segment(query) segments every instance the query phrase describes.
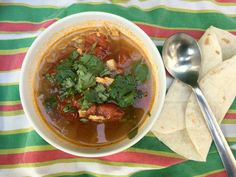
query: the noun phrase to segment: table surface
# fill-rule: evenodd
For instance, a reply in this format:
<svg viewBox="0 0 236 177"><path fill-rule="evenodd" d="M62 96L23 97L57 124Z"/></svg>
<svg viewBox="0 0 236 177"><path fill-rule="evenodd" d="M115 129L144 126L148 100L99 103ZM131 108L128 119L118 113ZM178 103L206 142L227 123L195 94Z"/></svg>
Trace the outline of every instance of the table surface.
<svg viewBox="0 0 236 177"><path fill-rule="evenodd" d="M95 176L121 176L144 177L169 176L178 177L201 176L209 176L222 177L226 175L214 145L212 145L206 162L197 162L186 160L173 152L150 133L149 133L139 142L127 150L111 156L96 158L85 158L73 156L56 149L43 140L32 128L25 116L21 104L19 94L19 77L23 60L28 49L37 36L46 28L59 19L74 13L89 11L102 11L116 14L131 20L147 33L155 43L160 51L164 40L169 36L177 32L184 32L188 33L197 39L202 35L205 29L212 25L232 32L236 34L236 0L174 0L159 1L157 0L96 0L92 1L82 0L68 0L64 1L58 0L0 0L0 176L86 176L90 177ZM236 99L222 122L222 127L228 142L234 150L236 147ZM236 156L236 150L233 151Z"/></svg>

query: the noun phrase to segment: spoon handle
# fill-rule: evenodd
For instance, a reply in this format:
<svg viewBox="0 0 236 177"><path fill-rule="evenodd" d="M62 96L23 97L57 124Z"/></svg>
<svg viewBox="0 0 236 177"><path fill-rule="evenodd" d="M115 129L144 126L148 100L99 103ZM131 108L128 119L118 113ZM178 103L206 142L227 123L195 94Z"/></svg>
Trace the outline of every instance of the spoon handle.
<svg viewBox="0 0 236 177"><path fill-rule="evenodd" d="M197 101L203 114L208 127L216 146L225 168L229 177L236 177L236 164L234 156L220 128L213 113L212 113L211 109L206 100L198 84L197 86L193 87L193 90L195 94Z"/></svg>

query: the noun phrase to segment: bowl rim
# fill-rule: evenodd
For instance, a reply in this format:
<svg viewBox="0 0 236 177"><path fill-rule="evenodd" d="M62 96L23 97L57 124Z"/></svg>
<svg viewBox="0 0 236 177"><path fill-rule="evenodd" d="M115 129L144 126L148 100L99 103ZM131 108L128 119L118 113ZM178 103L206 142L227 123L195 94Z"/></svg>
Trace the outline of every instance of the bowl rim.
<svg viewBox="0 0 236 177"><path fill-rule="evenodd" d="M109 13L93 11L88 12L82 12L67 16L59 20L44 30L34 41L30 47L26 55L21 68L19 87L20 93L20 97L22 105L25 115L36 132L45 140L50 144L58 149L73 155L85 157L98 157L110 155L123 151L127 149L137 143L141 139L149 132L159 116L164 104L165 95L166 87L166 78L164 66L159 52L153 42L145 32L132 22L120 16ZM134 28L145 37L145 43L149 43L153 49L149 49L153 52L158 56L157 60L158 64L159 84L159 100L158 109L155 115L151 115L156 117L150 121L146 120L143 124L147 124L143 132L133 138L133 139L123 146L109 151L107 152L87 153L75 151L64 147L58 144L51 139L47 137L43 130L42 130L36 125L29 112L27 108L27 102L25 98L24 87L23 88L24 82L24 77L26 74L28 61L30 60L30 56L34 53L33 49L36 47L40 40L44 38L46 34L52 30L59 25L63 25L63 23L72 19L77 18L81 18L81 16L85 16L83 17L93 15L108 16L111 18L116 19L128 25L126 29ZM157 94L155 94L156 99Z"/></svg>

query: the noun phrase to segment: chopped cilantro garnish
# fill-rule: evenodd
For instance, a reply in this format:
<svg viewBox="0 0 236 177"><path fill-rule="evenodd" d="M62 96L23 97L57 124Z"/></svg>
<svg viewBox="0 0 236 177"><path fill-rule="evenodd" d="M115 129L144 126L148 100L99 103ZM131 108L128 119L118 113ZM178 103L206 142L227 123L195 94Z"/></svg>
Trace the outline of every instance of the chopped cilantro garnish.
<svg viewBox="0 0 236 177"><path fill-rule="evenodd" d="M103 85L99 84L94 88L90 89L84 92L84 95L81 102L82 109L87 107L93 103L103 103L107 101L109 97L109 94L107 90Z"/></svg>
<svg viewBox="0 0 236 177"><path fill-rule="evenodd" d="M51 96L51 97L46 98L44 102L46 108L48 112L52 111L56 106L57 104L57 100L55 96Z"/></svg>
<svg viewBox="0 0 236 177"><path fill-rule="evenodd" d="M133 67L133 73L137 81L143 82L147 80L149 76L149 72L148 67L145 63L143 63L140 61L139 61L135 63Z"/></svg>
<svg viewBox="0 0 236 177"><path fill-rule="evenodd" d="M80 93L84 91L90 87L94 86L96 83L95 76L93 75L89 72L85 72L78 70L79 72L78 80L76 86L75 84L75 89Z"/></svg>
<svg viewBox="0 0 236 177"><path fill-rule="evenodd" d="M68 112L76 112L76 108L74 107L70 104L66 105L63 109L63 112L67 113Z"/></svg>
<svg viewBox="0 0 236 177"><path fill-rule="evenodd" d="M80 121L83 123L87 123L89 120L86 118L80 118Z"/></svg>
<svg viewBox="0 0 236 177"><path fill-rule="evenodd" d="M121 107L126 107L131 105L134 104L135 100L136 99L138 95L136 87L137 85L136 81L134 77L130 75L117 75L115 78L114 82L111 85L110 92L110 97Z"/></svg>
<svg viewBox="0 0 236 177"><path fill-rule="evenodd" d="M116 102L120 107L125 107L130 106L134 104L136 98L140 98L144 96L144 94L141 90L137 90L137 85L140 83L145 81L148 77L149 73L147 65L139 61L134 64L133 68L132 73L124 75L118 74L115 77L113 83L109 86L105 86L96 82L96 77L102 77L106 76L110 77L111 73L102 61L102 60L91 54L83 54L81 57L75 49L68 57L60 62L56 68L56 74L46 74L45 77L49 82L56 85L58 90L58 93L61 99L78 94L81 96L80 100L81 109L87 109L93 104L100 104L105 102L112 101ZM45 100L45 105L48 110L54 109L57 104L57 99L54 97L50 97ZM65 112L72 112L76 109L69 104L62 110ZM92 44L92 49L96 48L96 43Z"/></svg>
<svg viewBox="0 0 236 177"><path fill-rule="evenodd" d="M97 46L97 42L96 42L92 44L91 48L91 52L93 52L93 51L96 47Z"/></svg>
<svg viewBox="0 0 236 177"><path fill-rule="evenodd" d="M55 74L51 74L47 73L45 76L46 80L47 80L52 84L56 83L55 82Z"/></svg>
<svg viewBox="0 0 236 177"><path fill-rule="evenodd" d="M79 56L79 52L78 54L77 50L76 50L72 51L72 52L69 57L70 59L74 60L78 58Z"/></svg>
<svg viewBox="0 0 236 177"><path fill-rule="evenodd" d="M67 78L66 79L62 81L61 85L63 86L61 87L67 88L65 89L73 87L75 85L71 78L69 77Z"/></svg>
<svg viewBox="0 0 236 177"><path fill-rule="evenodd" d="M80 62L93 74L97 76L101 74L105 69L105 66L103 62L95 56L94 55L86 54L85 54L80 58Z"/></svg>

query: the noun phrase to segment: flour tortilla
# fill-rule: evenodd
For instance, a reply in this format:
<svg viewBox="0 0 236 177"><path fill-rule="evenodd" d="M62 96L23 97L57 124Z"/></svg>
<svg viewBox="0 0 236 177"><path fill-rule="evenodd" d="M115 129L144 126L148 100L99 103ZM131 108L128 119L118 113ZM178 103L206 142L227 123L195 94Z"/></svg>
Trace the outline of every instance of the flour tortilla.
<svg viewBox="0 0 236 177"><path fill-rule="evenodd" d="M187 86L181 82L176 80L175 80L169 89L166 98L163 109L157 121L153 127L152 131L155 133L156 132L165 134L174 132L185 129L185 111L187 103L188 100L190 95L192 94L192 90ZM216 36L213 32L211 28L209 28L204 34L200 40L199 41L199 45L202 51L202 72L200 73L205 73L211 68L222 61L221 50L221 49Z"/></svg>
<svg viewBox="0 0 236 177"><path fill-rule="evenodd" d="M209 72L204 77L200 82L200 86L216 118L219 123L223 120L224 116L230 107L235 98L236 92L236 55L233 58L225 61ZM212 140L211 136L206 124L203 116L194 96L193 94L190 98L186 108L185 118L186 122L186 128L189 136L193 144L197 150L199 154L206 157L210 147Z"/></svg>
<svg viewBox="0 0 236 177"><path fill-rule="evenodd" d="M190 89L180 82L174 81L167 94L166 100L161 115L154 126L152 130L155 135L165 144L171 149L181 155L188 159L199 161L205 161L209 150L211 141L211 137L206 138L203 142L207 141L209 143L202 143L200 139L202 138L198 139L197 135L200 134L204 136L204 133L198 131L197 133L193 131L194 135L190 137L185 124L185 111L187 106L188 98L193 97ZM231 50L236 43L230 38L236 38L229 33L218 29L214 27L210 27L204 34L200 40L199 45L202 51L202 71L200 75L201 77L209 70L214 67L222 61L222 59L226 60L228 57L233 55L233 52ZM220 44L221 39L231 39L228 45ZM225 114L224 111L222 111L222 114ZM205 125L205 122L200 122Z"/></svg>
<svg viewBox="0 0 236 177"><path fill-rule="evenodd" d="M236 54L236 37L232 34L228 32L218 28L211 26L210 29L215 33L217 37L222 50L223 57L223 61L224 60L228 59L232 57Z"/></svg>

